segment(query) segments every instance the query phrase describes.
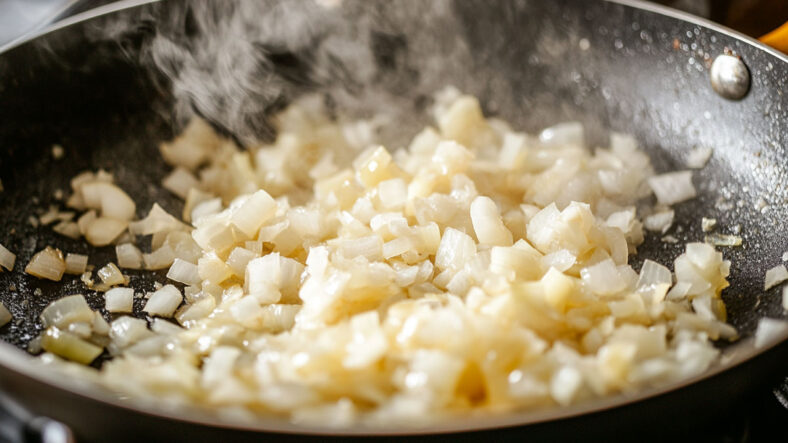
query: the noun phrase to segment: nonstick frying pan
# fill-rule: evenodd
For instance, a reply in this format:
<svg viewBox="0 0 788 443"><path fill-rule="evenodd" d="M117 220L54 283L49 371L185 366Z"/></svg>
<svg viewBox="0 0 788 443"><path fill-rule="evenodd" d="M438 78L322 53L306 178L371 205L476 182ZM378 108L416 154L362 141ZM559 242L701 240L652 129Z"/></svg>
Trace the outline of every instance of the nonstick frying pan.
<svg viewBox="0 0 788 443"><path fill-rule="evenodd" d="M57 433L42 416L60 421L83 440L246 440L272 438L418 435L436 438L645 438L680 434L788 373L788 343L786 334L756 350L751 338L760 317L785 318L778 288L763 291L764 272L777 264L788 247L785 231L788 203L788 58L753 40L700 19L657 6L631 1L373 1L329 2L129 2L71 18L44 33L0 54L0 175L0 242L19 255L15 271L0 273L0 300L13 311L14 322L0 329L0 383L4 403L27 422L20 435L32 436L43 429ZM198 113L241 144L274 135L266 117L303 93L315 92L346 114L364 116L379 110L395 115L402 123L395 133L381 135L395 146L425 123L430 94L448 83L479 97L487 114L499 116L530 132L561 121L578 120L586 125L589 146L605 143L608 129L631 133L644 145L659 171L681 169L692 147L713 147L711 162L694 176L699 197L676 207L676 222L670 233L681 241L675 245L649 235L633 265L637 268L644 257L668 264L681 252L684 242L702 240L700 217L716 217L722 233L740 233L744 245L723 250L732 263L731 286L723 295L731 322L744 336L735 344L718 343L723 350L722 365L680 384L561 409L461 419L418 430L302 427L269 418L246 424L196 411L171 410L159 404L120 398L43 366L20 350L41 330L36 317L49 302L70 293L84 293L94 308L103 308L102 298L71 277L57 283L38 280L21 272L33 253L46 245L89 255L96 266L114 260L113 248L92 248L27 223L29 216L57 201L55 189L67 190L69 179L82 170L104 168L113 171L119 184L137 201L140 217L154 201L177 213L180 203L157 185L166 172L157 152L158 142L172 137L190 113ZM746 64L750 84L743 97L724 98L710 86L710 63L721 54L732 54ZM229 34L221 24L238 7L246 16L242 34ZM165 275L131 272L131 286L148 290ZM57 160L50 153L53 144L62 144L67 155Z"/></svg>

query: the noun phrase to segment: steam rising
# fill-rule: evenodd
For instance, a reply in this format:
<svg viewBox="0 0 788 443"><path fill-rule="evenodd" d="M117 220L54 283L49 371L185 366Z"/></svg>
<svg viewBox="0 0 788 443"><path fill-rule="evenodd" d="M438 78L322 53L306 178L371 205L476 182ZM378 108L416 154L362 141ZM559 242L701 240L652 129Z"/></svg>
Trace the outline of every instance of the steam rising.
<svg viewBox="0 0 788 443"><path fill-rule="evenodd" d="M195 112L246 144L270 138L274 133L267 117L305 92L321 92L327 104L341 106L344 112L363 114L386 109L414 125L427 96L445 84L446 74L459 65L471 66L469 51L452 33L457 33L459 25L447 1L416 2L299 0L295 1L257 0L221 1L197 0L166 2L116 15L100 25L99 35L133 43L130 52L150 64L168 80L176 100L176 115L182 122ZM424 23L447 30L445 39L435 39L434 29L424 32Z"/></svg>

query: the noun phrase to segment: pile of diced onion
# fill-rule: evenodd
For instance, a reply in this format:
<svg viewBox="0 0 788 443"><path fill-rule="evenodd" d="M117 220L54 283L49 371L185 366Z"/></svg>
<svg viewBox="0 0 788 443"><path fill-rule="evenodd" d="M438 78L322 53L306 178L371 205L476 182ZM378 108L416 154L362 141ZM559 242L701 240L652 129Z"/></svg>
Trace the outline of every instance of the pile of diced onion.
<svg viewBox="0 0 788 443"><path fill-rule="evenodd" d="M375 425L401 423L416 425L472 410L495 412L569 404L603 396L655 386L703 373L719 356L711 340L737 338L736 330L725 322L725 307L720 297L731 266L711 244L690 242L671 267L647 259L638 274L627 262L644 238L642 218L634 205L654 192L658 203L649 215L654 231L666 231L674 219L670 205L695 197L691 170L655 176L647 156L630 136L612 133L609 148L587 149L581 124L564 123L533 136L512 130L504 121L484 118L477 100L449 88L437 96L434 125L423 129L407 147L391 150L374 144L375 124L366 121L345 123L329 120L317 101L308 99L290 106L278 116L279 135L273 144L242 150L213 132L206 123L195 119L178 138L161 146L164 159L175 168L162 185L186 201L179 218L155 205L143 220L134 221L135 204L106 174L87 173L74 180L70 207L86 211L69 230L94 245L115 244L118 262L99 269L100 284L94 285L84 257L65 258L50 247L32 260L28 273L58 280L64 272L83 274L83 281L104 292L110 324L78 294L52 303L41 316L45 332L38 343L51 361L55 355L87 365L105 350L113 357L93 376L116 390L165 402L206 405L244 416L275 413L296 421L338 426L359 422ZM166 269L170 282L146 294L130 289L121 269ZM126 316L140 297L149 320ZM150 236L151 252L140 251L145 236Z"/></svg>

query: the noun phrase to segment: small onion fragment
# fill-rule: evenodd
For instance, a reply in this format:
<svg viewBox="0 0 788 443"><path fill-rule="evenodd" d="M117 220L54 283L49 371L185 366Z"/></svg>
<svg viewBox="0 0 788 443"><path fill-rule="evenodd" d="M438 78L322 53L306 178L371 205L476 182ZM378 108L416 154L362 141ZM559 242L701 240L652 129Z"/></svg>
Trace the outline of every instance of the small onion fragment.
<svg viewBox="0 0 788 443"><path fill-rule="evenodd" d="M0 301L0 328L1 328L10 322L12 318L12 315L6 307Z"/></svg>
<svg viewBox="0 0 788 443"><path fill-rule="evenodd" d="M670 205L682 202L695 197L697 194L694 186L692 182L692 171L681 171L679 172L673 172L651 177L648 179L648 183L656 196L659 203L665 205Z"/></svg>
<svg viewBox="0 0 788 443"><path fill-rule="evenodd" d="M47 329L43 335L41 341L41 347L45 350L59 356L85 365L89 364L102 353L103 349L100 347L88 342L69 332L64 331L53 326Z"/></svg>
<svg viewBox="0 0 788 443"><path fill-rule="evenodd" d="M94 246L105 246L111 243L125 231L128 225L127 221L106 217L98 217L88 225L85 234L86 241Z"/></svg>
<svg viewBox="0 0 788 443"><path fill-rule="evenodd" d="M61 251L48 246L44 250L40 251L34 255L26 267L25 272L36 277L56 281L60 281L66 269L66 264Z"/></svg>
<svg viewBox="0 0 788 443"><path fill-rule="evenodd" d="M153 316L166 317L172 317L176 309L181 303L183 299L182 295L178 289L172 285L167 285L152 294L143 309L143 311Z"/></svg>
<svg viewBox="0 0 788 443"><path fill-rule="evenodd" d="M788 321L772 318L764 317L759 319L755 334L754 344L756 348L761 348L788 334Z"/></svg>
<svg viewBox="0 0 788 443"><path fill-rule="evenodd" d="M130 243L116 245L116 255L118 266L125 269L142 269L143 265L143 254L136 246Z"/></svg>
<svg viewBox="0 0 788 443"><path fill-rule="evenodd" d="M783 282L788 279L788 270L785 266L781 264L770 269L766 271L764 283L764 290L767 290Z"/></svg>
<svg viewBox="0 0 788 443"><path fill-rule="evenodd" d="M167 278L187 285L199 285L202 281L199 274L197 265L178 258L176 258L170 268L167 274Z"/></svg>
<svg viewBox="0 0 788 443"><path fill-rule="evenodd" d="M128 284L127 278L123 275L118 267L113 263L109 263L97 271L97 274L104 284L110 286L124 284Z"/></svg>
<svg viewBox="0 0 788 443"><path fill-rule="evenodd" d="M94 311L91 310L83 295L77 294L64 297L54 301L45 308L40 315L40 319L44 327L55 326L62 328L66 328L69 324L79 322L89 323L93 321Z"/></svg>
<svg viewBox="0 0 788 443"><path fill-rule="evenodd" d="M87 267L88 261L88 256L86 255L71 253L66 254L65 262L66 264L65 273L75 275L79 275L85 272Z"/></svg>
<svg viewBox="0 0 788 443"><path fill-rule="evenodd" d="M7 248L0 244L0 267L4 268L9 271L13 270L14 265L16 260L16 255L10 252Z"/></svg>
<svg viewBox="0 0 788 443"><path fill-rule="evenodd" d="M105 293L105 307L108 312L115 313L131 313L133 308L134 289L132 288L118 287L120 288L112 288Z"/></svg>

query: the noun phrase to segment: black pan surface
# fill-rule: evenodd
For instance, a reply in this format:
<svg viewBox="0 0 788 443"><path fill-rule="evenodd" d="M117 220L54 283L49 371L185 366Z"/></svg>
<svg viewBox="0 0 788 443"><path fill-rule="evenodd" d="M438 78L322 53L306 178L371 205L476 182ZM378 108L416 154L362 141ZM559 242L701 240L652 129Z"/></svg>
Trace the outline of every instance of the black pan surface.
<svg viewBox="0 0 788 443"><path fill-rule="evenodd" d="M57 284L25 276L23 268L34 253L49 244L68 252L89 253L91 265L101 266L115 259L114 248L92 248L28 223L28 217L62 202L52 195L59 188L67 194L69 179L82 170L105 168L138 203L138 216L143 216L154 201L179 214L180 202L157 185L167 171L157 152L157 143L175 134L189 112L196 112L242 143L273 136L265 118L302 93L318 92L345 114L360 116L385 110L404 122L395 133L381 135L395 144L407 139L424 123L430 94L449 83L480 98L486 112L512 122L516 128L532 132L561 121L580 120L586 125L590 147L604 143L609 130L631 133L644 145L658 171L682 169L690 149L702 145L715 149L709 164L693 176L700 196L675 208L677 221L669 233L680 241L675 245L651 234L634 260L637 268L644 257L670 264L688 241L701 241L700 217L716 217L722 233L741 233L743 246L722 250L732 262L731 286L723 295L731 322L747 338L761 317L785 318L778 288L763 292L764 271L778 264L787 248L788 180L788 59L750 40L691 17L632 2L567 0L555 1L346 1L329 10L301 0L294 2L222 2L222 9L205 2L173 1L136 7L68 25L0 54L0 178L5 189L0 195L0 242L18 255L15 271L0 273L0 300L13 312L14 322L0 329L1 340L21 348L41 331L37 317L44 305L66 294L83 293L94 308L103 310L103 298L69 275ZM689 410L701 403L712 409L715 401L692 393L733 400L752 388L788 371L785 341L774 352L716 376L718 385L698 383L677 392L686 404L679 406L663 394L648 401L657 410ZM0 386L21 395L23 403L73 423L74 417L60 407L64 399L89 409L95 401L65 392L53 394L57 400L43 401L24 394L39 385L29 379L22 380L16 358L0 360ZM743 58L752 76L752 88L742 101L721 99L709 86L710 60L727 51ZM552 414L523 414L481 422L472 420L433 429L439 431L529 423L609 409L635 422L639 404L617 407L638 398L620 398ZM241 48L224 37L226 57L204 51L204 43L228 30L220 25L237 7L246 18ZM719 344L735 363L757 354L746 340L736 345ZM129 271L134 288L149 290L165 275ZM299 431L285 424L262 422L262 429ZM63 145L66 155L58 161L50 154L53 143ZM175 424L143 414L139 420L156 422L157 429ZM202 89L184 81L186 74L200 74ZM246 88L228 90L225 75ZM105 427L117 430L124 427L109 417ZM162 41L172 45L169 51L156 51ZM86 436L100 431L76 426ZM2 345L0 356L14 352ZM251 54L256 63L240 62ZM720 379L729 385L720 391ZM578 423L594 423L581 417Z"/></svg>

